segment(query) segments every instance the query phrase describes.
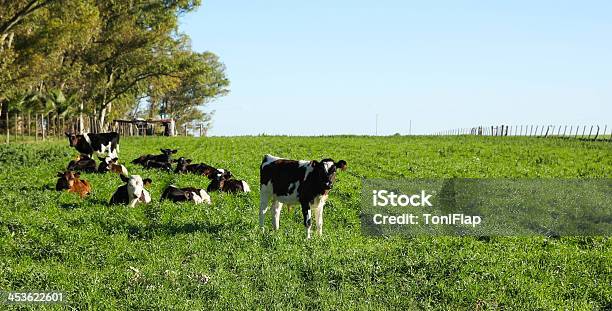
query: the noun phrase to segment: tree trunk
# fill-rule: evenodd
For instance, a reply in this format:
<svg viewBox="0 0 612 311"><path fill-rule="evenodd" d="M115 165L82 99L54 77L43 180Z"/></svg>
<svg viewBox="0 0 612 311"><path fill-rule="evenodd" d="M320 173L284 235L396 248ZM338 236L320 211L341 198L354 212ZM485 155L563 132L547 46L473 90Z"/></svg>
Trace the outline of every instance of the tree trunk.
<svg viewBox="0 0 612 311"><path fill-rule="evenodd" d="M10 141L9 117L9 114L8 109L7 107L7 111L5 115L6 120L5 124L6 130L6 143L8 144Z"/></svg>
<svg viewBox="0 0 612 311"><path fill-rule="evenodd" d="M38 114L36 114L35 117L35 141L38 141Z"/></svg>
<svg viewBox="0 0 612 311"><path fill-rule="evenodd" d="M17 141L17 137L18 133L17 134L18 122L18 116L16 113L15 118L15 122L14 131L15 141Z"/></svg>
<svg viewBox="0 0 612 311"><path fill-rule="evenodd" d="M80 106L79 121L78 125L78 129L80 134L83 134L83 130L84 124L83 115L82 111L84 110L84 105L82 101L81 100Z"/></svg>
<svg viewBox="0 0 612 311"><path fill-rule="evenodd" d="M41 120L40 118L41 126L41 134L42 134L41 136L43 141L45 141L45 131L44 116L45 115L41 114Z"/></svg>
<svg viewBox="0 0 612 311"><path fill-rule="evenodd" d="M103 129L106 119L107 109L107 105L104 105L102 109L100 110L99 117L96 121L98 122L98 126L97 128L99 132L104 132L104 129Z"/></svg>

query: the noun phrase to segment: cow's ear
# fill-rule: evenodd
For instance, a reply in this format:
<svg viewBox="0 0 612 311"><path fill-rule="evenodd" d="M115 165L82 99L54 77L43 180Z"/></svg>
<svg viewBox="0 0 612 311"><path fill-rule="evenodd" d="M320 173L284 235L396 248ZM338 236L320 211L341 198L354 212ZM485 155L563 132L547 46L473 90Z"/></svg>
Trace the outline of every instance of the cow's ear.
<svg viewBox="0 0 612 311"><path fill-rule="evenodd" d="M105 161L105 158L98 156L97 156L100 161Z"/></svg>
<svg viewBox="0 0 612 311"><path fill-rule="evenodd" d="M63 175L63 172L58 172L56 176L59 177L63 177L64 173Z"/></svg>
<svg viewBox="0 0 612 311"><path fill-rule="evenodd" d="M339 161L335 163L335 166L339 169L344 171L345 169L346 171L347 166L347 162L344 160L339 160Z"/></svg>
<svg viewBox="0 0 612 311"><path fill-rule="evenodd" d="M76 178L80 178L80 172L76 172L75 174L74 172L74 177Z"/></svg>
<svg viewBox="0 0 612 311"><path fill-rule="evenodd" d="M126 176L122 174L120 174L120 177L122 181L127 183L129 180L130 179Z"/></svg>
<svg viewBox="0 0 612 311"><path fill-rule="evenodd" d="M115 162L115 164L118 160L118 158L116 157L112 159L111 162Z"/></svg>
<svg viewBox="0 0 612 311"><path fill-rule="evenodd" d="M72 136L71 135L70 133L66 132L65 131L65 135L68 137Z"/></svg>
<svg viewBox="0 0 612 311"><path fill-rule="evenodd" d="M166 153L168 149L160 149L160 151L163 155L164 154Z"/></svg>
<svg viewBox="0 0 612 311"><path fill-rule="evenodd" d="M171 151L173 152L171 153L176 154L178 151L178 149L176 149Z"/></svg>
<svg viewBox="0 0 612 311"><path fill-rule="evenodd" d="M145 178L143 181L143 185L146 186L148 186L152 184L152 180L149 178Z"/></svg>

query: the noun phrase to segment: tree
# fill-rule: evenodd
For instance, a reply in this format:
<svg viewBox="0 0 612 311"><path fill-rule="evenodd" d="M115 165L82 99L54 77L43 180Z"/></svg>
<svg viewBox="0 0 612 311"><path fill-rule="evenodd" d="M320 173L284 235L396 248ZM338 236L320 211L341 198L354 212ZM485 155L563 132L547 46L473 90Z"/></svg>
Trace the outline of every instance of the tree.
<svg viewBox="0 0 612 311"><path fill-rule="evenodd" d="M109 118L143 114L141 105L148 101L153 109L147 111L152 115L162 112L185 122L196 119L210 120L211 114L204 113L201 109L210 100L227 93L228 82L223 65L213 53L192 53L188 36L178 33L178 20L180 16L194 9L200 4L200 0L165 0L161 1L139 0L122 1L42 0L0 0L0 114L6 110L9 100L28 93L27 107L41 115L55 118L56 128L58 119L75 113L79 114L79 130L83 131L83 114L88 114L98 120L99 130L106 129ZM67 99L63 94L71 94Z"/></svg>
<svg viewBox="0 0 612 311"><path fill-rule="evenodd" d="M176 73L175 83L169 83L168 79L162 80L158 79L157 88L150 89L150 114L157 113L160 118L174 118L179 125L197 120L202 121L207 127L211 126L212 113L205 113L203 109L205 105L215 99L228 93L229 81L225 74L225 66L221 63L216 55L210 52L199 53L185 52L179 61L180 71Z"/></svg>
<svg viewBox="0 0 612 311"><path fill-rule="evenodd" d="M138 97L146 91L148 84L154 78L164 76L172 76L177 70L173 61L174 54L181 49L181 40L175 36L178 26L178 16L191 10L198 5L200 1L172 1L168 0L156 2L149 1L113 2L101 2L97 4L103 21L101 30L94 43L86 53L88 91L87 98L91 98L97 118L102 126L107 123L107 116L111 113L115 104L121 107L114 107L126 111L121 106L126 104L133 105Z"/></svg>

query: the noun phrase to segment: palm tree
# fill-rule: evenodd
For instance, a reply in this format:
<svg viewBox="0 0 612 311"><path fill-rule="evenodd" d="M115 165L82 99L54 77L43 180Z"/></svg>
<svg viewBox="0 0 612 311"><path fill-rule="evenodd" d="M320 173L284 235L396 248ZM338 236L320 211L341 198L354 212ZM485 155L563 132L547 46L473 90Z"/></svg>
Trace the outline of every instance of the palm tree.
<svg viewBox="0 0 612 311"><path fill-rule="evenodd" d="M49 92L47 96L47 101L50 102L49 107L53 107L53 112L55 115L55 134L59 136L60 134L59 128L60 126L59 122L60 118L64 118L72 114L75 109L76 93L67 98L60 89L54 89Z"/></svg>
<svg viewBox="0 0 612 311"><path fill-rule="evenodd" d="M9 132L8 127L9 113L13 113L14 115L15 126L14 129L15 140L17 140L18 117L20 113L24 111L25 107L25 103L26 95L19 95L13 99L8 101L7 113L6 117L7 127L7 144L9 139ZM23 130L22 133L23 135Z"/></svg>
<svg viewBox="0 0 612 311"><path fill-rule="evenodd" d="M26 100L26 104L29 110L36 114L35 123L36 124L35 137L36 141L38 138L38 128L39 114L40 116L40 123L42 131L42 135L43 141L45 138L45 134L44 117L48 115L54 109L51 103L47 98L42 92L34 91L27 95Z"/></svg>

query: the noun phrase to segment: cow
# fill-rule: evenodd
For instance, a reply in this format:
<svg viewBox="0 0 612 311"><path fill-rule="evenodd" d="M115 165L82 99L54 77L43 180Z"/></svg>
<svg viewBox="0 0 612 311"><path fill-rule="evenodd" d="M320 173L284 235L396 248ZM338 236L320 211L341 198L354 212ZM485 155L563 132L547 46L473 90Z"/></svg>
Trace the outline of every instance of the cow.
<svg viewBox="0 0 612 311"><path fill-rule="evenodd" d="M101 154L106 154L110 157L113 158L118 156L119 142L119 134L115 132L92 134L94 133L85 133L81 135L66 132L65 134L69 141L71 147L73 147L82 154L86 154L91 158L94 153Z"/></svg>
<svg viewBox="0 0 612 311"><path fill-rule="evenodd" d="M209 192L217 191L233 193L242 192L250 192L250 188L246 181L242 180L233 179L231 172L220 169L213 176L211 179L211 182L207 188L208 193Z"/></svg>
<svg viewBox="0 0 612 311"><path fill-rule="evenodd" d="M96 164L95 160L86 155L81 154L74 160L70 161L67 167L68 172L69 171L78 171L85 172L89 173L96 172Z"/></svg>
<svg viewBox="0 0 612 311"><path fill-rule="evenodd" d="M191 201L197 204L203 204L201 203L211 204L211 199L209 195L205 190L192 187L181 188L171 185L164 190L160 200L169 200L173 202L180 202Z"/></svg>
<svg viewBox="0 0 612 311"><path fill-rule="evenodd" d="M72 171L67 171L63 172L58 172L57 175L58 179L56 185L56 190L58 191L69 190L67 191L79 194L81 198L87 196L91 191L91 186L89 182L85 180L80 180L80 173Z"/></svg>
<svg viewBox="0 0 612 311"><path fill-rule="evenodd" d="M148 160L144 163L143 167L148 169L152 168L156 168L168 171L169 172L173 171L172 170L172 167L170 163L164 162L160 162L152 160Z"/></svg>
<svg viewBox="0 0 612 311"><path fill-rule="evenodd" d="M122 174L120 176L120 179L127 184L121 186L117 188L115 192L112 196L109 203L110 205L119 204L127 204L131 207L135 207L138 202L147 203L151 203L151 198L149 193L144 187L151 185L152 180L148 178L142 179L142 177L138 175L132 175L128 177Z"/></svg>
<svg viewBox="0 0 612 311"><path fill-rule="evenodd" d="M160 149L161 154L157 155L152 155L150 154L141 156L135 159L130 163L135 164L139 164L144 166L147 162L147 161L151 161L163 163L172 163L172 154L175 154L179 151L176 149Z"/></svg>
<svg viewBox="0 0 612 311"><path fill-rule="evenodd" d="M347 162L343 160L337 161L327 158L320 161L288 160L269 155L265 155L262 160L260 168L260 205L259 220L260 226L264 227L265 215L271 198L273 210L272 226L276 231L279 227L279 221L282 204L292 205L297 204L301 205L307 240L311 238L312 211L315 215L318 235L322 235L323 215L323 208L336 177L337 169L343 170L347 169Z"/></svg>
<svg viewBox="0 0 612 311"><path fill-rule="evenodd" d="M206 176L211 180L219 170L209 165L203 163L195 164L191 164L192 160L190 159L185 159L184 157L180 157L176 162L177 164L175 169L175 173L187 173L187 172L200 175Z"/></svg>
<svg viewBox="0 0 612 311"><path fill-rule="evenodd" d="M105 157L106 158L98 157L101 162L100 163L97 169L97 172L102 173L111 172L126 175L127 177L128 173L127 168L123 165L116 163L118 162L118 158Z"/></svg>

